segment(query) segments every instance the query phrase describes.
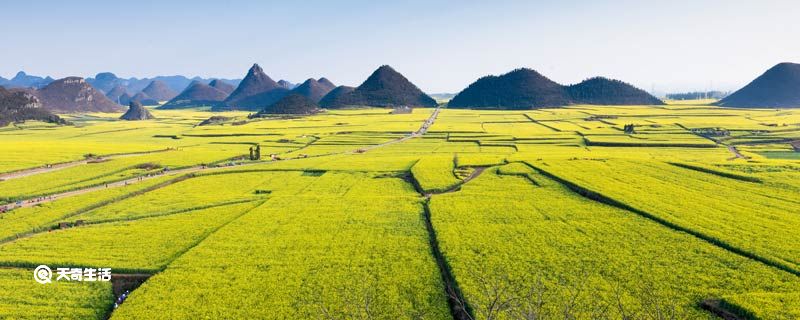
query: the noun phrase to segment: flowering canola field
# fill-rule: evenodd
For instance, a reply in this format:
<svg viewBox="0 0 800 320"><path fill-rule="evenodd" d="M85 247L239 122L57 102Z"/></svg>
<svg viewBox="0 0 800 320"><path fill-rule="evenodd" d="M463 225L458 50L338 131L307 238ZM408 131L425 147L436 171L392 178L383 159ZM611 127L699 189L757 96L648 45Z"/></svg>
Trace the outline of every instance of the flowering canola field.
<svg viewBox="0 0 800 320"><path fill-rule="evenodd" d="M244 113L225 113L231 119L221 124L197 125L213 113L192 110L152 111L158 119L136 122L116 121L118 114L66 115L75 125L57 126L33 122L0 128L0 308L0 318L125 319L187 318L260 319L708 319L721 310L745 319L800 319L800 110L731 109L685 104L662 106L586 106L520 111L441 110L426 133L415 133L434 113L434 109L416 109L410 114L392 114L386 109L334 110L307 117L248 120ZM38 266L83 268L109 267L113 273L112 282L55 281L42 285L33 280L33 269ZM116 287L128 275L145 279L121 299ZM258 146L262 158L251 159L249 149Z"/></svg>

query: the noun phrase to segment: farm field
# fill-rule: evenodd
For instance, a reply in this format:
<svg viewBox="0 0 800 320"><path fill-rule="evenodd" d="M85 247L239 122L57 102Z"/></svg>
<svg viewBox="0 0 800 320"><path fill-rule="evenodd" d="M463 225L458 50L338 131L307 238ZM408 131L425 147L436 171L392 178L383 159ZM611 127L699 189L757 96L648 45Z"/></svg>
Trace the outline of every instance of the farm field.
<svg viewBox="0 0 800 320"><path fill-rule="evenodd" d="M74 125L61 126L32 122L0 128L0 293L0 318L34 318L46 314L65 319L237 318L241 319L715 319L708 304L744 319L797 319L800 315L800 120L800 110L733 109L683 103L663 106L577 106L521 111L490 111L420 108L408 114L391 114L387 108L331 110L310 116L248 119L245 112L227 112L224 124L197 125L214 113L197 110L151 110L157 119L136 122L116 121L120 114L102 113L64 115ZM32 272L38 266L113 269L112 282L34 282ZM131 291L117 308L119 286ZM258 146L262 158L250 159L249 148ZM122 281L131 275L143 279L141 285ZM434 123L423 131L426 119Z"/></svg>

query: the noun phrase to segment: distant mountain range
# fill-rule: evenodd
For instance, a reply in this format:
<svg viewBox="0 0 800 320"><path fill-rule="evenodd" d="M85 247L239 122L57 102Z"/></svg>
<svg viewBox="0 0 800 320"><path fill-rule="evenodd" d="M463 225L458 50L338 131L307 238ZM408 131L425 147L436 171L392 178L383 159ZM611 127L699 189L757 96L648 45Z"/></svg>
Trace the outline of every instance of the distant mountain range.
<svg viewBox="0 0 800 320"><path fill-rule="evenodd" d="M128 92L135 93L142 91L153 82L157 81L173 92L180 92L187 88L193 81L199 81L207 84L213 80L199 77L189 78L180 75L170 76L159 76L152 78L144 78L140 79L136 78L118 78L115 74L109 72L99 73L94 77L85 79L92 86L104 92L107 92L117 85L127 88ZM219 79L234 86L238 85L240 81L239 79Z"/></svg>
<svg viewBox="0 0 800 320"><path fill-rule="evenodd" d="M117 112L125 109L121 106L136 102L145 105L155 105L168 100L161 108L169 109L205 106L215 111L240 110L272 113L282 110L294 113L307 113L319 107L336 108L369 106L376 107L433 107L438 103L389 65L380 66L359 87L337 86L326 78L310 78L299 85L283 80L273 81L258 64L254 64L242 80L190 78L182 76L163 76L141 79L133 78L123 79L109 72L100 73L92 78L69 77L57 80L47 77L33 76L21 71L11 79L0 78L0 86L35 98L40 109L60 113L83 112ZM449 100L448 107L457 108L523 110L580 104L599 105L659 105L664 103L645 91L618 80L596 77L571 85L558 84L532 69L520 68L499 76L490 75L480 78L457 94L436 94L436 98L443 101ZM717 102L720 107L800 108L800 63L780 63L770 69L743 88ZM684 98L698 97L698 93L675 95ZM713 93L717 98L722 94ZM279 100L281 104L273 107Z"/></svg>
<svg viewBox="0 0 800 320"><path fill-rule="evenodd" d="M11 79L7 79L0 77L0 86L7 88L41 88L45 86L55 80L49 76L45 77L27 75L24 71L20 71Z"/></svg>

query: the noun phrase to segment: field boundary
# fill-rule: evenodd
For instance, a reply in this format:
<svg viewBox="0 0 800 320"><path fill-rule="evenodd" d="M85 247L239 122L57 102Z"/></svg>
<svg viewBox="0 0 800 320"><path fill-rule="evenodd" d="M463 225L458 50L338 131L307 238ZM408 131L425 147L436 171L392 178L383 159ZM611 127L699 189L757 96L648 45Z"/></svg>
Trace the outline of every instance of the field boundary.
<svg viewBox="0 0 800 320"><path fill-rule="evenodd" d="M56 171L84 164L93 161L101 161L125 157L150 154L170 151L174 149L167 148L165 149L160 149L156 150L139 152L110 154L97 156L96 158L76 160L49 164L52 167L36 167L19 169L0 173L0 181L9 180L42 173ZM25 174L26 171L31 171L31 174Z"/></svg>
<svg viewBox="0 0 800 320"><path fill-rule="evenodd" d="M418 193L425 198L422 202L424 222L428 237L431 252L439 270L440 275L443 282L449 309L454 320L474 320L473 311L465 299L463 294L453 274L449 263L442 252L439 243L436 231L432 223L431 212L429 204L432 196L434 195L454 192L459 190L462 185L468 182L482 173L486 167L477 168L469 177L457 185L441 193L426 193L409 169L407 173L406 177Z"/></svg>
<svg viewBox="0 0 800 320"><path fill-rule="evenodd" d="M800 276L800 271L792 267L765 257L741 249L722 240L674 223L650 213L636 208L600 193L581 186L578 184L560 177L545 170L529 163L524 162L529 166L543 175L560 183L573 191L586 198L608 205L631 212L660 224L670 229L688 234L723 249L735 254L764 264L771 267L787 272L796 276Z"/></svg>
<svg viewBox="0 0 800 320"><path fill-rule="evenodd" d="M18 239L23 238L49 230L51 230L53 223L79 215L104 206L130 198L174 184L194 177L194 174L191 173L183 175L177 177L146 188L121 195L117 197L92 204L72 212L64 215L57 219L52 220L41 225L26 232L20 233L0 239L0 245L12 242Z"/></svg>
<svg viewBox="0 0 800 320"><path fill-rule="evenodd" d="M733 173L716 170L709 168L683 163L677 162L667 162L667 164L678 167L686 169L700 172L714 175L726 178L747 182L758 183L764 183L760 178Z"/></svg>

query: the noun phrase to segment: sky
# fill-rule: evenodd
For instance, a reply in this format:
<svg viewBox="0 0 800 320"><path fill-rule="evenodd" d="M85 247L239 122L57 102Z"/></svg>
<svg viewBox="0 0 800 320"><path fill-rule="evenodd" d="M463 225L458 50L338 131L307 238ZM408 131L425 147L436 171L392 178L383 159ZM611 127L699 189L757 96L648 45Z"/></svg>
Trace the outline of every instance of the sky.
<svg viewBox="0 0 800 320"><path fill-rule="evenodd" d="M36 75L89 77L108 70L121 77L148 77L179 74L187 76L242 78L253 63L257 63L273 78L297 82L325 76L337 84L358 85L378 66L389 63L427 93L458 92L481 76L502 74L520 67L529 67L562 84L574 83L596 75L623 80L649 91L670 92L694 90L736 90L779 62L800 62L800 1L685 0L657 1L644 0L584 1L432 1L315 1L149 1L62 1L38 0L0 2L0 76L10 78L20 70Z"/></svg>

